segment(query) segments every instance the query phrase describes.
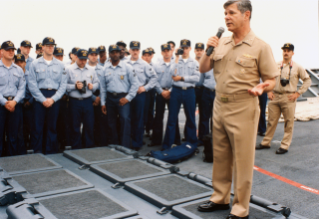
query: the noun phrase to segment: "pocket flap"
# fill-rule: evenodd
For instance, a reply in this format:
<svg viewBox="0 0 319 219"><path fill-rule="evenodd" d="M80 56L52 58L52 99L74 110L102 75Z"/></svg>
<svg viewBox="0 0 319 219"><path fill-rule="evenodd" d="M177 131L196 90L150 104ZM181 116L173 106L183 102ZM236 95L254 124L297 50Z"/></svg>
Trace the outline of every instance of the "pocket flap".
<svg viewBox="0 0 319 219"><path fill-rule="evenodd" d="M216 61L223 60L221 59L225 56L223 55L214 55L213 60Z"/></svg>
<svg viewBox="0 0 319 219"><path fill-rule="evenodd" d="M237 57L236 59L236 63L244 67L253 67L255 63L255 59L251 58L249 58Z"/></svg>

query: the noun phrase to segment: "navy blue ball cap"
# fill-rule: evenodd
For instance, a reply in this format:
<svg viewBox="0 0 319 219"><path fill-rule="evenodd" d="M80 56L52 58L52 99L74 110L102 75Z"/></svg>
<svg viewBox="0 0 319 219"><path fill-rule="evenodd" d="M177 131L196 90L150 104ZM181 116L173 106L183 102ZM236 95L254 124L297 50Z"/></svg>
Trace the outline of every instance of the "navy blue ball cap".
<svg viewBox="0 0 319 219"><path fill-rule="evenodd" d="M204 50L205 49L205 45L202 43L196 43L195 45L195 49L203 49Z"/></svg>
<svg viewBox="0 0 319 219"><path fill-rule="evenodd" d="M2 49L6 50L7 52L8 49L12 49L16 50L16 48L15 48L13 43L10 41L6 41L2 43L1 48Z"/></svg>
<svg viewBox="0 0 319 219"><path fill-rule="evenodd" d="M105 52L106 50L105 46L102 45L98 47L98 51L101 52Z"/></svg>
<svg viewBox="0 0 319 219"><path fill-rule="evenodd" d="M140 42L138 41L134 41L130 42L130 49L140 49Z"/></svg>
<svg viewBox="0 0 319 219"><path fill-rule="evenodd" d="M14 56L15 62L20 61L26 62L25 57L25 56L21 54L18 54Z"/></svg>
<svg viewBox="0 0 319 219"><path fill-rule="evenodd" d="M121 46L123 46L125 49L127 45L125 45L127 44L122 41L120 41L116 43L116 45Z"/></svg>
<svg viewBox="0 0 319 219"><path fill-rule="evenodd" d="M108 50L110 54L112 51L119 51L120 53L121 50L118 45L110 45Z"/></svg>
<svg viewBox="0 0 319 219"><path fill-rule="evenodd" d="M292 51L294 51L294 45L290 43L285 43L283 47L280 49L284 50L282 49L288 49Z"/></svg>
<svg viewBox="0 0 319 219"><path fill-rule="evenodd" d="M95 54L93 53L98 54L98 52L99 52L97 48L93 47L90 47L88 51L89 56L91 54Z"/></svg>
<svg viewBox="0 0 319 219"><path fill-rule="evenodd" d="M175 48L176 45L174 41L168 41L167 44L173 44Z"/></svg>
<svg viewBox="0 0 319 219"><path fill-rule="evenodd" d="M170 44L164 44L162 45L161 46L161 51L167 50L171 50L171 48Z"/></svg>
<svg viewBox="0 0 319 219"><path fill-rule="evenodd" d="M148 47L150 48L146 48L150 51L151 51L152 54L155 54L155 50L151 47Z"/></svg>
<svg viewBox="0 0 319 219"><path fill-rule="evenodd" d="M71 52L72 54L77 55L77 53L80 48L78 47L74 47Z"/></svg>
<svg viewBox="0 0 319 219"><path fill-rule="evenodd" d="M36 50L41 49L42 49L42 43L38 43L37 45L36 43Z"/></svg>
<svg viewBox="0 0 319 219"><path fill-rule="evenodd" d="M64 53L64 50L63 49L59 47L55 47L53 55L59 56L62 55L63 57Z"/></svg>
<svg viewBox="0 0 319 219"><path fill-rule="evenodd" d="M88 51L83 49L79 49L77 53L77 57L80 59L88 59Z"/></svg>
<svg viewBox="0 0 319 219"><path fill-rule="evenodd" d="M191 45L191 44L190 40L184 39L182 40L181 41L180 46L183 47L190 47Z"/></svg>
<svg viewBox="0 0 319 219"><path fill-rule="evenodd" d="M21 42L20 46L33 48L30 41L26 40L25 40Z"/></svg>
<svg viewBox="0 0 319 219"><path fill-rule="evenodd" d="M147 54L152 55L153 54L151 50L147 49L146 49L142 51L142 55Z"/></svg>
<svg viewBox="0 0 319 219"><path fill-rule="evenodd" d="M42 43L43 47L45 45L56 45L55 42L55 40L54 39L50 37L45 37L47 38L44 38Z"/></svg>

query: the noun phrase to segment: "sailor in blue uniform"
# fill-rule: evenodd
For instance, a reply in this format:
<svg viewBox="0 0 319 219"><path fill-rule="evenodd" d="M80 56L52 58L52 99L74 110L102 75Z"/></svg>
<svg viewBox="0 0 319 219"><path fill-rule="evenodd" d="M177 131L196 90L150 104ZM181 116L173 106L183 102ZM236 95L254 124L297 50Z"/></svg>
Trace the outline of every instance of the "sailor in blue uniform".
<svg viewBox="0 0 319 219"><path fill-rule="evenodd" d="M172 76L174 81L172 90L170 98L169 109L169 115L163 145L163 149L169 149L174 144L175 138L175 131L181 104L183 104L186 117L186 141L192 144L196 144L197 142L196 130L195 115L195 93L194 89L195 85L199 80L200 73L199 72L199 66L198 62L189 56L191 49L191 42L188 40L182 40L180 45L183 54L179 54L177 49L176 57L175 59L175 63L171 65L170 72Z"/></svg>
<svg viewBox="0 0 319 219"><path fill-rule="evenodd" d="M154 69L157 75L157 84L155 89L157 93L156 98L156 103L155 116L153 126L152 139L152 143L148 145L150 147L160 145L162 145L163 133L163 120L165 112L165 105L168 108L173 81L172 76L170 72L170 67L175 62L171 59L172 53L171 48L169 44L164 44L161 46L162 54L162 58L159 62L154 65ZM180 134L178 123L176 123L175 138L174 144L180 145Z"/></svg>
<svg viewBox="0 0 319 219"><path fill-rule="evenodd" d="M20 150L18 147L18 141L19 125L21 124L22 114L22 107L19 103L23 99L25 95L25 91L26 83L23 70L12 62L14 55L14 51L16 49L11 41L5 41L1 46L2 58L0 62L0 156L3 156L2 151L3 153L4 133L8 134L7 135L7 155L18 155Z"/></svg>
<svg viewBox="0 0 319 219"><path fill-rule="evenodd" d="M120 144L128 148L130 147L131 143L131 130L130 107L132 99L135 97L139 87L139 82L137 77L137 73L133 72L133 68L131 66L120 60L120 55L121 49L116 45L110 45L109 50L110 62L106 63L104 70L103 75L100 82L101 96L101 107L102 111L108 118L108 122L111 133L110 138L110 144ZM120 133L118 133L117 128L117 117L119 117L120 123Z"/></svg>
<svg viewBox="0 0 319 219"><path fill-rule="evenodd" d="M34 60L33 58L29 56L31 48L33 48L30 41L26 40L25 40L21 42L20 46L21 54L24 55L24 56L26 60L26 70L29 70L29 67L33 60Z"/></svg>
<svg viewBox="0 0 319 219"><path fill-rule="evenodd" d="M63 63L53 57L55 42L53 38L48 37L44 38L42 43L43 53L43 57L37 59L32 62L29 69L28 84L31 93L34 99L33 111L34 119L33 129L31 133L31 145L35 153L39 152L43 152L42 147L43 136L47 136L44 140L45 153L49 154L58 152L57 127L57 122L60 106L60 99L65 94L67 82L67 75ZM44 131L44 121L46 121L47 129Z"/></svg>
<svg viewBox="0 0 319 219"><path fill-rule="evenodd" d="M94 141L96 146L104 146L108 145L108 139L109 135L108 128L107 115L104 115L101 110L100 87L99 85L99 88L93 93L92 98L93 105L94 111ZM98 49L94 47L90 47L88 51L88 60L87 67L90 68L95 71L99 81L101 81L101 77L103 77L103 66L99 65L98 62Z"/></svg>
<svg viewBox="0 0 319 219"><path fill-rule="evenodd" d="M105 62L106 64L108 60L107 59L106 49L105 46L102 45L98 47L99 52L99 56L98 63L99 65L104 66L105 64Z"/></svg>
<svg viewBox="0 0 319 219"><path fill-rule="evenodd" d="M70 127L70 123L69 106L68 108L69 102L69 97L67 93L67 91L62 97L60 103L60 109L57 124L57 134L59 143L62 150L66 147L64 146L70 146L71 143L70 138L71 140ZM59 47L55 47L54 51L53 56L60 61L63 62L64 56L64 49Z"/></svg>
<svg viewBox="0 0 319 219"><path fill-rule="evenodd" d="M130 48L131 58L127 63L132 66L138 78L139 82L139 88L135 97L132 101L131 107L132 133L131 132L132 138L132 148L135 150L139 150L143 146L144 124L144 112L146 97L146 92L147 92L156 86L157 80L157 76L151 66L143 60L139 58L140 50L140 42L136 41L132 41L130 44Z"/></svg>
<svg viewBox="0 0 319 219"><path fill-rule="evenodd" d="M33 119L32 116L33 118L32 108L33 98L28 88L27 82L26 87L25 95L24 99L21 100L22 109L23 113L22 112L21 117L23 114L23 119L20 120L18 139L19 139L19 148L20 154L24 154L26 153L26 149L30 149L30 136ZM15 58L15 64L21 68L22 68L26 82L28 80L28 76L29 72L26 69L26 63L25 56L21 54L17 54L14 58Z"/></svg>
<svg viewBox="0 0 319 219"><path fill-rule="evenodd" d="M126 52L126 46L127 46L125 42L121 41L119 41L115 44L121 49L120 57L121 61L128 61L129 59L125 56Z"/></svg>
<svg viewBox="0 0 319 219"><path fill-rule="evenodd" d="M94 147L94 111L92 103L92 94L98 89L99 85L99 80L96 73L93 69L86 66L88 57L88 51L81 49L77 51L77 57L76 62L67 69L67 91L69 94L70 111L72 136L71 141L71 145L73 149L81 149L83 146L87 148ZM82 136L80 130L81 128L81 124L83 124L83 143L82 140Z"/></svg>

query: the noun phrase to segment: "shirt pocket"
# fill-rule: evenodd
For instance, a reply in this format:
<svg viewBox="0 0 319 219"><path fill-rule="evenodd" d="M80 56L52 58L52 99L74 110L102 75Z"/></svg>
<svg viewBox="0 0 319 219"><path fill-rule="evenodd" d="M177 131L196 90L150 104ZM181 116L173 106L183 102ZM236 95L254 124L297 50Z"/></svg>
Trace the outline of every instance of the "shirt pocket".
<svg viewBox="0 0 319 219"><path fill-rule="evenodd" d="M18 73L14 72L13 75L13 83L16 84L14 85L18 87L19 83L20 80L22 76L21 77Z"/></svg>
<svg viewBox="0 0 319 219"><path fill-rule="evenodd" d="M237 57L236 60L236 61L238 68L235 69L235 73L239 78L243 78L245 79L249 78L254 77L254 76L259 77L256 66L256 59L252 57L252 58L241 57Z"/></svg>
<svg viewBox="0 0 319 219"><path fill-rule="evenodd" d="M61 80L62 75L59 70L58 68L53 68L52 71L52 79L57 82L59 83Z"/></svg>
<svg viewBox="0 0 319 219"><path fill-rule="evenodd" d="M93 75L89 73L88 72L85 76L87 83L92 83L93 85Z"/></svg>
<svg viewBox="0 0 319 219"><path fill-rule="evenodd" d="M4 85L7 84L7 80L8 80L6 76L6 73L2 72L0 72L0 85Z"/></svg>
<svg viewBox="0 0 319 219"><path fill-rule="evenodd" d="M117 76L119 81L124 82L122 81L127 81L128 80L127 76L128 77L126 73L126 71L122 71L118 72L118 75Z"/></svg>
<svg viewBox="0 0 319 219"><path fill-rule="evenodd" d="M214 73L217 74L221 73L223 71L222 66L223 68L222 63L222 62L224 55L225 54L217 54L213 56L214 68L213 66L214 70Z"/></svg>
<svg viewBox="0 0 319 219"><path fill-rule="evenodd" d="M45 69L36 69L37 81L44 80L45 80L46 76L46 72Z"/></svg>

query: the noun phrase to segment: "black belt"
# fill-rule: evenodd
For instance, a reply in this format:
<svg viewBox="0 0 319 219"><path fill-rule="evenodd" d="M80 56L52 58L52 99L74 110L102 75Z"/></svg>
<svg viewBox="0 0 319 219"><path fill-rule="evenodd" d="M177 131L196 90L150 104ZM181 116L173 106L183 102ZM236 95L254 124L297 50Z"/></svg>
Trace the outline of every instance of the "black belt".
<svg viewBox="0 0 319 219"><path fill-rule="evenodd" d="M214 88L212 89L205 87L204 88L206 89L214 92L216 90Z"/></svg>
<svg viewBox="0 0 319 219"><path fill-rule="evenodd" d="M173 85L174 88L176 88L184 90L194 89L194 87L180 87Z"/></svg>
<svg viewBox="0 0 319 219"><path fill-rule="evenodd" d="M58 90L51 88L47 88L45 89L39 89L42 90L49 90L52 91L50 90L56 91Z"/></svg>
<svg viewBox="0 0 319 219"><path fill-rule="evenodd" d="M202 89L204 87L202 86L195 86L196 89Z"/></svg>
<svg viewBox="0 0 319 219"><path fill-rule="evenodd" d="M121 93L111 92L107 92L108 95L118 96L121 95L127 95L127 93Z"/></svg>
<svg viewBox="0 0 319 219"><path fill-rule="evenodd" d="M72 97L70 96L69 98L77 100L85 100L90 98L92 97L82 98L78 98Z"/></svg>
<svg viewBox="0 0 319 219"><path fill-rule="evenodd" d="M13 96L9 96L7 97L3 97L9 101L13 100L15 97Z"/></svg>
<svg viewBox="0 0 319 219"><path fill-rule="evenodd" d="M162 88L163 90L167 91L171 88Z"/></svg>

